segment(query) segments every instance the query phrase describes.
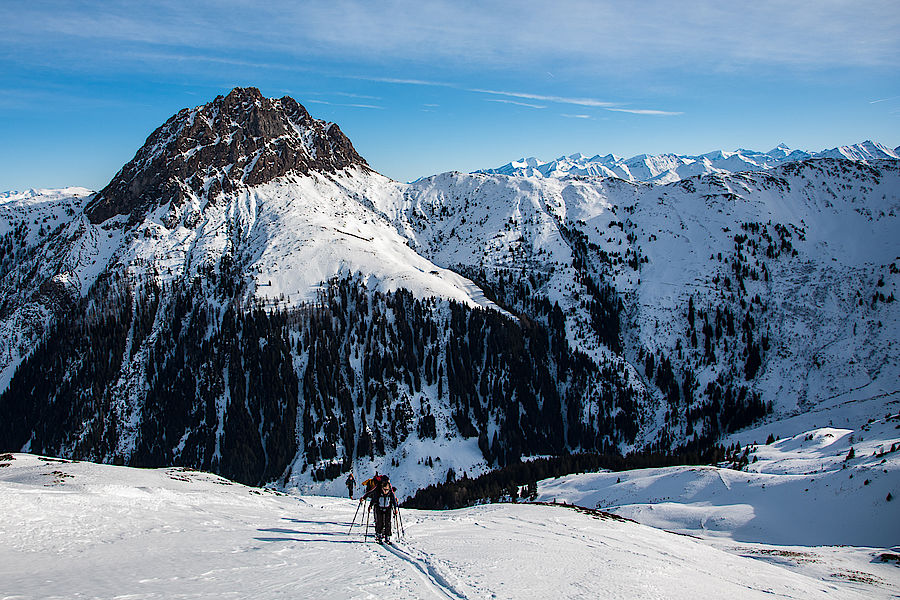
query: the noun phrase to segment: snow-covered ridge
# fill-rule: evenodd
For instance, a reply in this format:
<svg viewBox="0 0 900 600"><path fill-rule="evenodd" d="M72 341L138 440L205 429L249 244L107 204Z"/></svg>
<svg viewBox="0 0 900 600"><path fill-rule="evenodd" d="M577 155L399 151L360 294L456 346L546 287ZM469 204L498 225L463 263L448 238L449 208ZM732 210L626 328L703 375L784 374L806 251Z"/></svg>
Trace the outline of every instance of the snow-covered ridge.
<svg viewBox="0 0 900 600"><path fill-rule="evenodd" d="M40 202L55 198L61 199L73 197L81 197L90 195L94 191L81 187L68 187L56 189L31 189L23 191L15 190L0 192L0 204L23 203L33 199Z"/></svg>
<svg viewBox="0 0 900 600"><path fill-rule="evenodd" d="M560 178L570 176L618 177L625 180L658 183L668 183L694 176L715 173L732 173L769 169L780 164L812 158L841 158L862 162L900 159L897 149L892 150L876 142L866 141L861 143L848 146L842 146L817 152L792 150L782 143L768 152L743 149L728 152L719 150L700 155L661 154L657 155L642 154L627 159L612 154L589 157L579 153L560 157L551 161L543 161L533 157L520 159L496 168L479 171L484 173L543 178Z"/></svg>

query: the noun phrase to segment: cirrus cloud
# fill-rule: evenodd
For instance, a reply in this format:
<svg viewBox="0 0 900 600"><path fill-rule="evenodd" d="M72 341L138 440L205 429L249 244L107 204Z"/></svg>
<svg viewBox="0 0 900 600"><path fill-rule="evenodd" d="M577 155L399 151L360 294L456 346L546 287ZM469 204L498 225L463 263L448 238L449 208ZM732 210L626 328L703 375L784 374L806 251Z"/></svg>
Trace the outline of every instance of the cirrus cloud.
<svg viewBox="0 0 900 600"><path fill-rule="evenodd" d="M606 108L605 110L616 112L627 113L639 115L666 116L675 116L684 114L683 112L673 111L669 111L646 109L611 108Z"/></svg>

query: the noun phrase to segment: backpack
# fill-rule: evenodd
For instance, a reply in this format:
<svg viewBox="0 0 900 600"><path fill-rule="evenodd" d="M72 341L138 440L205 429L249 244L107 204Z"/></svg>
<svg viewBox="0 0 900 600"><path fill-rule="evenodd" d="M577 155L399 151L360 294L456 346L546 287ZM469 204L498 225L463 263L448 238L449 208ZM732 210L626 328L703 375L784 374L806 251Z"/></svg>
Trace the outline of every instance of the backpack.
<svg viewBox="0 0 900 600"><path fill-rule="evenodd" d="M385 482L389 483L389 479L387 475L381 475L377 474L374 476L364 481L363 484L365 487L367 496L376 490L380 490L381 485Z"/></svg>

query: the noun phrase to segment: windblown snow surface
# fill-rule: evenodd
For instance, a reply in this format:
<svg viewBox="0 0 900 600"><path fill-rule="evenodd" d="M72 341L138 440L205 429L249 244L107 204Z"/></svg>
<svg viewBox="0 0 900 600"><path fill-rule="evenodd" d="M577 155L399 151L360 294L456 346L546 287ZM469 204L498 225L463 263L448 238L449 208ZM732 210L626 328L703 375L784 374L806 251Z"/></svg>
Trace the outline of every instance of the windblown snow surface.
<svg viewBox="0 0 900 600"><path fill-rule="evenodd" d="M405 534L394 546L381 546L364 540L365 524L350 529L358 503L348 499L303 496L241 486L214 475L175 468L148 470L63 461L19 453L0 458L0 500L4 506L0 529L0 599L91 598L516 598L891 598L900 590L898 567L878 561L879 551L855 547L787 548L733 542L723 548L705 539L672 533L623 519L561 506L498 504L453 511L401 511Z"/></svg>

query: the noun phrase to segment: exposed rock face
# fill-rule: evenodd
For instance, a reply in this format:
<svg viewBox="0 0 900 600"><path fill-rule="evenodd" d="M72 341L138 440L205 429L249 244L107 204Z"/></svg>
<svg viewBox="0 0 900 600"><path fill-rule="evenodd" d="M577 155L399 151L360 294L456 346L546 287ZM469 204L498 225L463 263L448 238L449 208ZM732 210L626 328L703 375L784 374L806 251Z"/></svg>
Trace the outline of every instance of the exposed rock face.
<svg viewBox="0 0 900 600"><path fill-rule="evenodd" d="M278 99L264 98L257 88L235 88L226 96L219 96L208 104L192 109L183 109L152 133L135 156L91 202L85 211L93 223L100 223L116 215L129 214L134 221L149 208L171 201L177 206L192 197L213 201L220 194L229 192L242 185L257 185L289 173L332 172L355 165L368 168L366 163L337 125L312 118L303 106L288 96Z"/></svg>

